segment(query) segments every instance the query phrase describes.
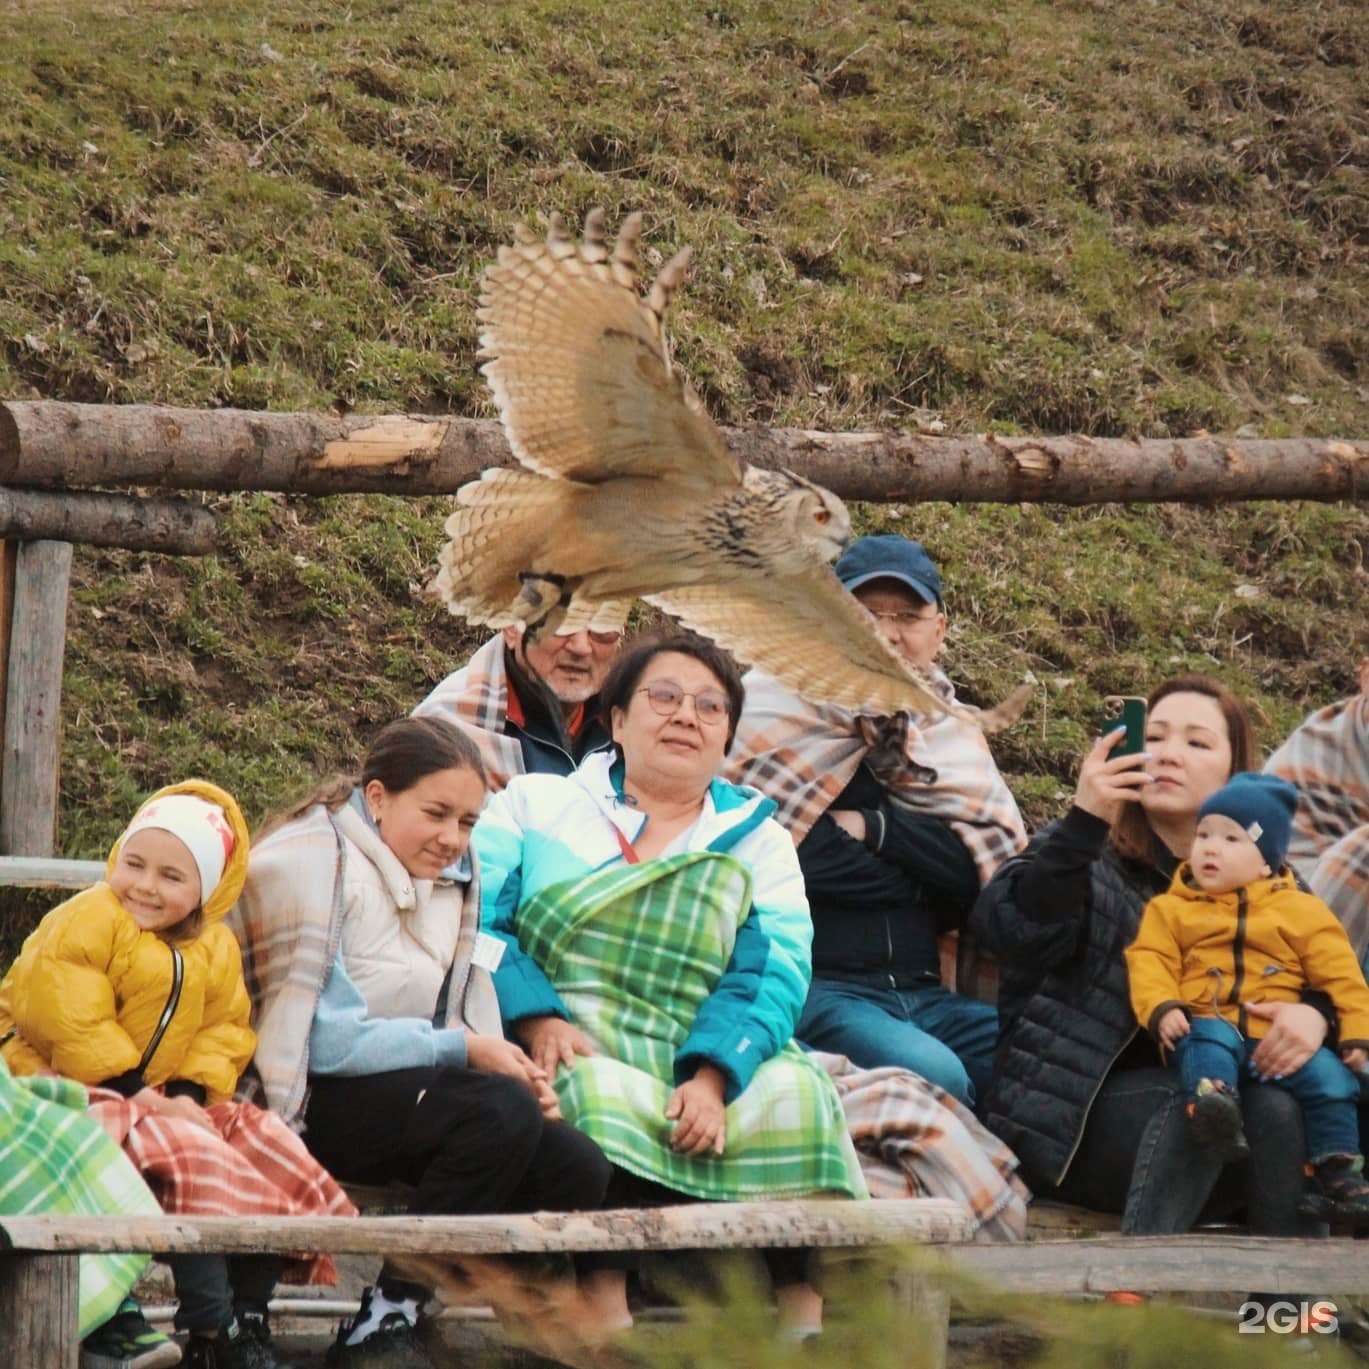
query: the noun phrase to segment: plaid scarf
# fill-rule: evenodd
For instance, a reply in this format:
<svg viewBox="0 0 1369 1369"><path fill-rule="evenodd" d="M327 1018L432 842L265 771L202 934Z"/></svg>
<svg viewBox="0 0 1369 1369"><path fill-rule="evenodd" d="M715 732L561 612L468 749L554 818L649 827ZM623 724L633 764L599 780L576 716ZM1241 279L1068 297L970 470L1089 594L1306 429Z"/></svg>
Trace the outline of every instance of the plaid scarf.
<svg viewBox="0 0 1369 1369"><path fill-rule="evenodd" d="M975 1241L1017 1241L1025 1238L1029 1192L1017 1176L1018 1162L1012 1151L978 1122L971 1111L950 1095L911 1072L895 1068L859 1069L843 1056L811 1051L808 1058L821 1066L833 1080L871 1194L873 1198L942 1197L960 1202L973 1213Z"/></svg>
<svg viewBox="0 0 1369 1369"><path fill-rule="evenodd" d="M1266 763L1265 770L1298 786L1301 799L1295 818L1288 860L1307 883L1336 913L1361 958L1369 953L1369 695L1361 694L1322 709L1308 717Z"/></svg>
<svg viewBox="0 0 1369 1369"><path fill-rule="evenodd" d="M983 733L974 725L950 715L875 717L807 703L768 676L752 669L745 677L746 703L727 765L726 778L755 787L780 805L775 818L791 832L796 846L844 789L863 760L895 801L912 811L947 821L975 860L984 883L999 865L1026 845L1026 834L1015 800L995 766ZM929 672L940 696L950 704L955 691L944 674L934 668Z"/></svg>
<svg viewBox="0 0 1369 1369"><path fill-rule="evenodd" d="M257 1051L240 1085L239 1097L264 1103L294 1129L299 1126L307 1101L309 1039L320 995L334 965L341 936L347 849L330 813L321 803L253 845L244 892L227 920L242 946L244 978L253 1003L258 1040ZM448 988L446 1026L466 1026L472 957L478 932L479 884L474 872L463 905L464 911ZM490 987L488 1005L481 1004L482 1022L496 1012Z"/></svg>
<svg viewBox="0 0 1369 1369"><path fill-rule="evenodd" d="M13 1077L0 1059L0 1215L44 1214L161 1215L156 1199L111 1138L86 1112L86 1091L79 1083L54 1076ZM116 1313L121 1302L149 1262L143 1254L80 1255L78 1280L79 1336L84 1337Z"/></svg>
<svg viewBox="0 0 1369 1369"><path fill-rule="evenodd" d="M454 724L471 737L479 748L487 773L491 794L501 791L512 777L524 773L522 748L517 739L506 736L503 729L508 716L509 688L502 635L497 635L474 652L464 668L446 677L414 711L414 715L439 717Z"/></svg>
<svg viewBox="0 0 1369 1369"><path fill-rule="evenodd" d="M750 874L738 860L722 852L693 852L627 865L615 865L543 888L518 910L518 940L543 971L597 1052L558 1072L555 1084L566 1121L593 1138L615 1164L690 1197L716 1201L806 1196L826 1192L864 1198L865 1187L832 1083L791 1040L759 1066L742 1092L727 1106L725 1154L692 1156L672 1150L665 1110L676 1083L674 1062L700 1010L728 966L738 930L750 914Z"/></svg>

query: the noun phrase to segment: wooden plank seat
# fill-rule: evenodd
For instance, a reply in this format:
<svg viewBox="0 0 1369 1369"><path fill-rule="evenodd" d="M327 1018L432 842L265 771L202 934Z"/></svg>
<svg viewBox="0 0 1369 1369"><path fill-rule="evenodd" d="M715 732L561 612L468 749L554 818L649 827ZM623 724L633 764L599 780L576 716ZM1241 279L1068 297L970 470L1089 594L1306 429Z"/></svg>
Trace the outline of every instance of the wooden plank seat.
<svg viewBox="0 0 1369 1369"><path fill-rule="evenodd" d="M1028 1207L1027 1226L1027 1240L1031 1242L1049 1240L1082 1238L1120 1232L1121 1215L1100 1212L1048 1199L1034 1199Z"/></svg>
<svg viewBox="0 0 1369 1369"><path fill-rule="evenodd" d="M114 1252L248 1254L308 1250L339 1254L456 1257L524 1253L787 1247L858 1249L928 1246L969 1240L972 1228L969 1210L950 1200L926 1198L879 1202L808 1200L777 1202L697 1203L655 1208L485 1216L364 1216L356 1218L244 1218L32 1215L0 1217L0 1326L24 1369L73 1369L77 1362L76 1319L77 1253ZM943 1364L950 1301L911 1263L895 1275L894 1296L929 1322L927 1364Z"/></svg>

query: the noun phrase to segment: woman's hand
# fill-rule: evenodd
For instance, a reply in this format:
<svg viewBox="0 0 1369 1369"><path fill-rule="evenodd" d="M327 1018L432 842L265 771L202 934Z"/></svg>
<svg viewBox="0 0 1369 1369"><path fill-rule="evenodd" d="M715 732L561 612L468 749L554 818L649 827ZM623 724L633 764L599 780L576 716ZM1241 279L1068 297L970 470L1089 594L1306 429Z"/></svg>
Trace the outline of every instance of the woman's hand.
<svg viewBox="0 0 1369 1369"><path fill-rule="evenodd" d="M671 1139L672 1148L685 1154L702 1155L709 1151L722 1156L725 1144L725 1076L712 1064L702 1064L693 1078L674 1089L665 1111L665 1117L675 1123Z"/></svg>
<svg viewBox="0 0 1369 1369"><path fill-rule="evenodd" d="M1356 1047L1341 1050L1341 1060L1351 1072L1358 1074L1362 1073L1369 1062L1369 1053L1363 1048Z"/></svg>
<svg viewBox="0 0 1369 1369"><path fill-rule="evenodd" d="M1247 1003L1243 1005L1248 1014L1272 1022L1271 1027L1251 1056L1251 1062L1260 1079L1285 1078L1303 1066L1324 1042L1328 1029L1326 1018L1308 1003Z"/></svg>
<svg viewBox="0 0 1369 1369"><path fill-rule="evenodd" d="M168 1097L154 1089L144 1087L130 1100L141 1104L159 1115L178 1118L191 1123L218 1136L218 1129L205 1109L188 1096Z"/></svg>
<svg viewBox="0 0 1369 1369"><path fill-rule="evenodd" d="M536 1097L544 1116L549 1120L558 1120L561 1115L558 1101L545 1070L540 1067L516 1044L501 1037L467 1032L467 1063L471 1069L515 1078L526 1084Z"/></svg>
<svg viewBox="0 0 1369 1369"><path fill-rule="evenodd" d="M537 1066L544 1071L546 1079L553 1078L559 1065L573 1070L577 1055L589 1057L595 1054L592 1044L579 1028L556 1016L544 1015L522 1019L513 1026L513 1030Z"/></svg>
<svg viewBox="0 0 1369 1369"><path fill-rule="evenodd" d="M1108 823L1114 822L1124 803L1135 801L1141 792L1154 781L1142 768L1146 759L1145 753L1113 757L1109 754L1125 734L1125 728L1120 726L1098 738L1086 755L1081 766L1073 802L1079 808Z"/></svg>
<svg viewBox="0 0 1369 1369"><path fill-rule="evenodd" d="M1189 1034L1191 1028L1187 1014L1180 1008L1171 1008L1161 1018L1156 1029L1160 1042L1168 1049L1172 1050L1180 1038Z"/></svg>

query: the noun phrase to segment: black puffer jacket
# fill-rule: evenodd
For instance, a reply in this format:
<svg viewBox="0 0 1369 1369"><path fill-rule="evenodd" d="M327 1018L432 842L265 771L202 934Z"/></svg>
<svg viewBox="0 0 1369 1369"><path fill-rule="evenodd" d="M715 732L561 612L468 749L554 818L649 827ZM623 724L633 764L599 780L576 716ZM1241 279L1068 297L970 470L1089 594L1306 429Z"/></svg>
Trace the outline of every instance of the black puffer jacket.
<svg viewBox="0 0 1369 1369"><path fill-rule="evenodd" d="M1163 847L1152 865L1123 860L1107 841L1108 825L1077 807L1036 835L1024 853L1006 862L981 893L970 918L973 935L1001 961L1000 1032L993 1082L983 1104L984 1121L1019 1155L1027 1183L1034 1188L1056 1187L1063 1180L1100 1086L1115 1062L1160 1064L1157 1050L1138 1029L1130 1004L1123 950L1134 937L1145 903L1169 886L1176 861Z"/></svg>

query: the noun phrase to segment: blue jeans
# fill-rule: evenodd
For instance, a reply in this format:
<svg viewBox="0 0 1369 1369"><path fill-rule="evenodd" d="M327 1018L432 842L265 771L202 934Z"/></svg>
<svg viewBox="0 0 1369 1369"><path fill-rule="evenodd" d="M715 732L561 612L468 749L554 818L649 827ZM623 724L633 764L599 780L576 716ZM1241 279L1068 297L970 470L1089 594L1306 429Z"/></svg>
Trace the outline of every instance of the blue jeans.
<svg viewBox="0 0 1369 1369"><path fill-rule="evenodd" d="M1323 1047L1292 1075L1271 1082L1291 1093L1302 1109L1309 1157L1313 1165L1333 1155L1359 1155L1360 1147L1356 1104L1359 1098L1359 1081L1334 1053ZM1221 1018L1198 1018L1191 1021L1189 1033L1179 1039L1174 1054L1185 1092L1191 1096L1201 1078L1219 1080L1235 1090L1242 1077L1255 1073L1248 1061L1259 1041L1242 1037L1235 1026Z"/></svg>
<svg viewBox="0 0 1369 1369"><path fill-rule="evenodd" d="M799 1041L813 1049L843 1055L862 1068L894 1066L911 1071L970 1105L987 1089L998 1032L997 1008L930 984L910 989L886 989L838 980L814 978L795 1035Z"/></svg>

